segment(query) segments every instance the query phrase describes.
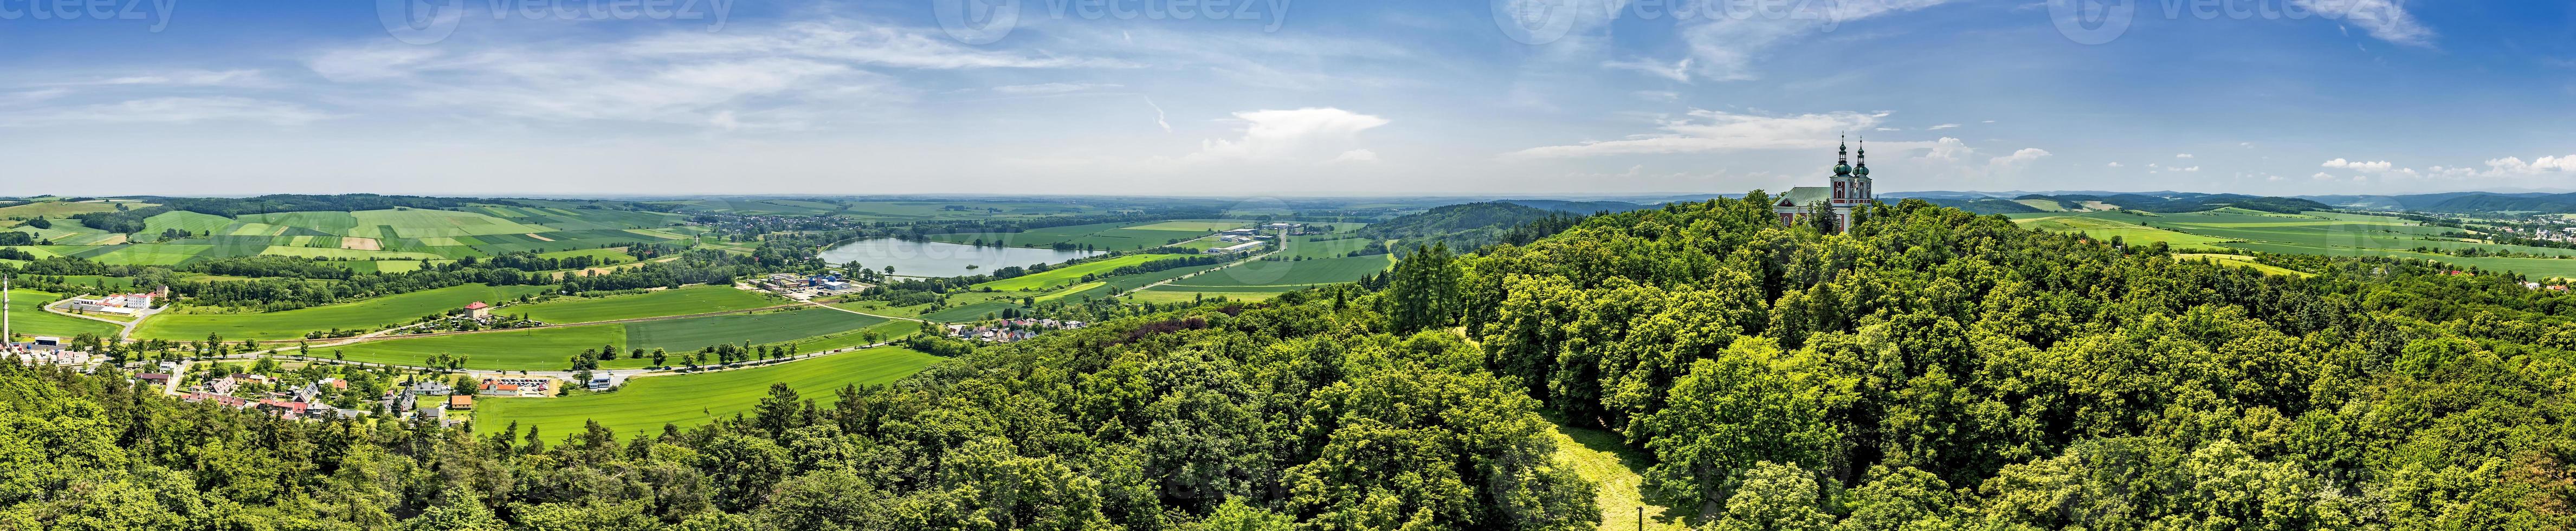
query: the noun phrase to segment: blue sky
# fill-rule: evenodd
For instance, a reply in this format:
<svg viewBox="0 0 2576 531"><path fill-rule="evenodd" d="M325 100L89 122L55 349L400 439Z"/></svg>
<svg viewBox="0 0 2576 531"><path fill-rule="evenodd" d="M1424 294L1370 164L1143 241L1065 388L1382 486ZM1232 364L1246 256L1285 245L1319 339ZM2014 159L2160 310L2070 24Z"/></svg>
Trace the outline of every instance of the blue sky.
<svg viewBox="0 0 2576 531"><path fill-rule="evenodd" d="M81 12L71 0L0 0L0 85L0 169L13 177L0 193L197 194L373 192L443 194L772 193L1075 193L1175 195L1588 194L1778 190L1820 181L1839 132L1868 138L1879 190L2172 190L2293 195L2575 189L2576 9L2565 3L2360 0L2154 0L2134 3L2124 26L2081 15L2101 0L1736 0L1675 17L1676 2L1561 0L1366 2L1334 0L924 0L833 2L474 0L347 2L124 1L112 11ZM1016 5L1011 23L943 26L939 12Z"/></svg>

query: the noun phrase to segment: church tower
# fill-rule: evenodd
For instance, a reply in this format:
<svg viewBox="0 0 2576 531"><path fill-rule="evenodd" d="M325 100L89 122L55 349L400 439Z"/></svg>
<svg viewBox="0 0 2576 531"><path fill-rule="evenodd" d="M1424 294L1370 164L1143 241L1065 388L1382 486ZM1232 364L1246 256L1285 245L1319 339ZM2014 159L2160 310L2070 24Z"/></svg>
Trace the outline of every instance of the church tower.
<svg viewBox="0 0 2576 531"><path fill-rule="evenodd" d="M1838 141L1837 162L1834 166L1827 186L1811 187L1794 187L1779 196L1774 205L1774 211L1784 226L1793 226L1812 216L1825 216L1838 231L1848 231L1853 220L1852 215L1855 208L1861 208L1875 200L1870 171L1866 164L1865 138L1862 142L1855 165L1850 140L1846 137Z"/></svg>

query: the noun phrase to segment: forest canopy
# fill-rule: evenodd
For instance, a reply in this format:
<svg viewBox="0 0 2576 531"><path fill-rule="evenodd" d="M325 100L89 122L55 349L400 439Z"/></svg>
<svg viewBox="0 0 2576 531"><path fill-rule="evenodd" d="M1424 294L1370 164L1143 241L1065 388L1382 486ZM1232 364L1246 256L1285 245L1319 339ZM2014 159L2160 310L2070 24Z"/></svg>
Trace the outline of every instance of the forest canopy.
<svg viewBox="0 0 2576 531"><path fill-rule="evenodd" d="M0 364L0 528L39 529L1595 529L1597 488L1556 459L1555 421L1611 431L1645 458L1648 501L1673 507L1701 529L2567 529L2576 526L2576 436L2568 430L2576 379L2576 301L2523 288L2512 275L2456 275L2432 261L2308 258L2301 278L2176 258L2159 245L2120 245L2019 229L2007 220L1914 201L1863 208L1849 235L1779 225L1760 194L1588 217L1557 235L1456 255L1444 245L1408 249L1383 282L1325 287L1255 304L1215 303L967 351L894 385L803 397L781 385L753 413L690 429L540 433L508 425L450 429L388 421L292 422L171 400L116 379Z"/></svg>

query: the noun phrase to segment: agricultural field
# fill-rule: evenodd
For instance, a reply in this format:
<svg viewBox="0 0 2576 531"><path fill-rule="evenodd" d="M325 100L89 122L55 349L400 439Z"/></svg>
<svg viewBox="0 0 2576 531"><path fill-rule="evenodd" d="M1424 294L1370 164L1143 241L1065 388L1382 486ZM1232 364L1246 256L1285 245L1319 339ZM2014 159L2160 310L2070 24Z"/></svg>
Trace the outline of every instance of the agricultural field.
<svg viewBox="0 0 2576 531"><path fill-rule="evenodd" d="M597 421L622 437L657 432L666 424L691 427L739 414L748 414L774 383L783 382L803 396L828 406L833 392L846 385L879 385L893 382L926 368L941 358L899 347L890 346L832 355L792 363L726 371L635 378L615 392L549 398L499 398L478 400L473 416L480 429L495 430L512 422L552 435L579 433L587 421Z"/></svg>
<svg viewBox="0 0 2576 531"><path fill-rule="evenodd" d="M137 339L204 340L210 333L234 341L249 339L267 340L296 339L314 331L372 329L411 322L423 316L441 313L477 301L498 302L548 290L553 286L494 286L471 284L388 296L360 301L276 312L229 314L189 314L163 313L147 319L134 330Z"/></svg>
<svg viewBox="0 0 2576 531"><path fill-rule="evenodd" d="M513 306L503 309L501 313L549 323L582 323L677 315L685 315L756 308L785 304L787 300L726 286L701 285L637 294L590 298L559 298L533 304Z"/></svg>
<svg viewBox="0 0 2576 531"><path fill-rule="evenodd" d="M606 257L625 256L614 248L637 244L688 240L687 236L649 229L683 218L671 214L589 209L552 209L488 206L464 210L398 209L349 212L288 212L245 215L238 219L187 211L164 212L145 219L147 231L130 236L88 229L71 220L58 221L53 229L13 228L64 246L90 246L59 253L119 265L180 265L194 260L267 254L326 259L339 266L362 272L397 272L418 269L418 264L384 265L363 262L387 260L449 260L521 251ZM162 233L175 229L191 236L163 241Z"/></svg>
<svg viewBox="0 0 2576 531"><path fill-rule="evenodd" d="M2060 232L2082 232L2103 240L2115 234L2132 243L2166 241L2179 250L2209 250L2216 248L2284 254L2336 256L2379 256L2436 260L2464 267L2520 272L2539 276L2576 278L2576 250L2495 244L2443 236L2462 229L2422 225L2394 216L2324 212L2287 214L2232 208L2222 208L2198 212L2162 214L2119 210L2075 214L2055 213L2007 214L2023 227ZM2474 249L2486 252L2537 256L2487 257L2459 257L2442 254L2415 252L2416 247L2444 250Z"/></svg>
<svg viewBox="0 0 2576 531"><path fill-rule="evenodd" d="M1091 261L1053 269L1043 272L977 284L974 288L987 288L999 291L1034 291L1051 289L1078 283L1084 275L1104 273L1120 267L1136 265L1155 260L1179 257L1184 255L1148 254L1135 254Z"/></svg>
<svg viewBox="0 0 2576 531"><path fill-rule="evenodd" d="M2105 241L2117 236L2126 244L2143 245L2163 241L2178 250L2203 249L2215 249L2228 239L2174 231L2143 225L2135 221L2149 218L2155 215L2131 211L2115 211L2111 213L2020 218L2013 221L2024 228L2051 232L2081 233L2090 238Z"/></svg>
<svg viewBox="0 0 2576 531"><path fill-rule="evenodd" d="M26 289L13 289L8 292L8 325L12 334L23 336L48 336L70 338L85 333L94 334L103 337L111 337L119 333L120 327L114 324L50 313L42 310L43 305L62 299L67 295Z"/></svg>
<svg viewBox="0 0 2576 531"><path fill-rule="evenodd" d="M1356 281L1365 276L1385 270L1393 265L1392 255L1380 254L1354 257L1283 261L1255 261L1176 281L1170 286L1213 287L1276 287L1301 288L1315 285L1332 284Z"/></svg>
<svg viewBox="0 0 2576 531"><path fill-rule="evenodd" d="M624 325L600 325L503 331L375 341L312 351L315 357L331 357L334 351L351 361L420 366L430 357L441 354L466 356L465 368L483 370L520 370L547 371L568 369L570 356L606 345L615 345L621 349L617 359L599 362L604 369L639 368L649 365L651 359L629 359Z"/></svg>
<svg viewBox="0 0 2576 531"><path fill-rule="evenodd" d="M736 314L641 322L625 324L629 348L640 347L648 350L660 348L673 352L692 351L718 344L747 342L755 345L785 342L861 329L884 323L886 319L823 308L804 308L749 314Z"/></svg>

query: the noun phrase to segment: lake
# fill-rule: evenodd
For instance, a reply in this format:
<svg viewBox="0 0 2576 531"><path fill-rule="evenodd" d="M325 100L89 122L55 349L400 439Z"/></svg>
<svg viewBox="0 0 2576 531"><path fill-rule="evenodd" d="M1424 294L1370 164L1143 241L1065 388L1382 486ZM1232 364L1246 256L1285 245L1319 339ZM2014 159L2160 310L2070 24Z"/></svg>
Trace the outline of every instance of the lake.
<svg viewBox="0 0 2576 531"><path fill-rule="evenodd" d="M995 247L936 242L912 241L890 238L880 238L849 242L820 253L820 258L828 263L838 265L856 261L868 268L881 271L887 266L895 266L894 274L903 276L946 277L986 274L1003 267L1058 263L1077 258L1103 254L1097 251L1078 251L1015 247Z"/></svg>

